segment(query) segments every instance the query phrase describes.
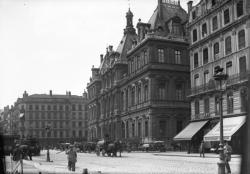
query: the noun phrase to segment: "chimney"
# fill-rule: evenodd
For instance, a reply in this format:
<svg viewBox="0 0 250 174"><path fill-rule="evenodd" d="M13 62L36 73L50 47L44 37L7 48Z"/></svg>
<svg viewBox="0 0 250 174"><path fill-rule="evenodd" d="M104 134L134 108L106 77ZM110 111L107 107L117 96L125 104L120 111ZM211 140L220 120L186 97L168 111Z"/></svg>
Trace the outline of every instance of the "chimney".
<svg viewBox="0 0 250 174"><path fill-rule="evenodd" d="M158 0L158 14L160 19L163 19L162 6L162 0Z"/></svg>
<svg viewBox="0 0 250 174"><path fill-rule="evenodd" d="M113 46L111 45L110 44L109 49L110 52L113 51Z"/></svg>
<svg viewBox="0 0 250 174"><path fill-rule="evenodd" d="M84 89L83 98L86 99L87 99L87 93Z"/></svg>
<svg viewBox="0 0 250 174"><path fill-rule="evenodd" d="M101 53L100 58L101 64L103 61L103 53L102 55Z"/></svg>
<svg viewBox="0 0 250 174"><path fill-rule="evenodd" d="M192 9L193 1L189 1L187 4L188 8L188 13L189 15Z"/></svg>
<svg viewBox="0 0 250 174"><path fill-rule="evenodd" d="M23 97L23 98L28 97L28 93L25 91L24 90Z"/></svg>
<svg viewBox="0 0 250 174"><path fill-rule="evenodd" d="M50 96L52 96L52 90L48 91L50 92Z"/></svg>

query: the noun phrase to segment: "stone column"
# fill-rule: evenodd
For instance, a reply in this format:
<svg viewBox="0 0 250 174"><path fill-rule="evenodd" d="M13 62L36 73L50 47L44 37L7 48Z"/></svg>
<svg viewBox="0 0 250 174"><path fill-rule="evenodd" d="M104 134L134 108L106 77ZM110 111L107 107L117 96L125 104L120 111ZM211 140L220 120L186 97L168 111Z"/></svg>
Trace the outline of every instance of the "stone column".
<svg viewBox="0 0 250 174"><path fill-rule="evenodd" d="M153 123L152 117L153 116L149 115L148 120L148 134L149 140L152 140L152 133L153 129L152 131L153 125L152 127Z"/></svg>

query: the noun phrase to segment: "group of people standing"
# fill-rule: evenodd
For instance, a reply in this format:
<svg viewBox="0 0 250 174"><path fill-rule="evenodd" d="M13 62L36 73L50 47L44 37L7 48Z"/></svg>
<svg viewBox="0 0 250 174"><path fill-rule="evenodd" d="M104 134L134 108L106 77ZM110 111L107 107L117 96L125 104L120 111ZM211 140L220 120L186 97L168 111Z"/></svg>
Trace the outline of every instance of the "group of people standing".
<svg viewBox="0 0 250 174"><path fill-rule="evenodd" d="M32 152L29 146L26 146L22 147L18 144L16 144L15 148L14 148L12 153L13 157L13 160L16 161L20 160L21 159L27 159L32 160Z"/></svg>
<svg viewBox="0 0 250 174"><path fill-rule="evenodd" d="M225 165L227 172L227 174L231 174L231 169L229 163L229 161L231 161L232 148L228 143L228 141L224 141L224 149L223 147L224 157ZM202 139L199 149L200 157L204 157L203 158L205 157L205 144L203 140Z"/></svg>

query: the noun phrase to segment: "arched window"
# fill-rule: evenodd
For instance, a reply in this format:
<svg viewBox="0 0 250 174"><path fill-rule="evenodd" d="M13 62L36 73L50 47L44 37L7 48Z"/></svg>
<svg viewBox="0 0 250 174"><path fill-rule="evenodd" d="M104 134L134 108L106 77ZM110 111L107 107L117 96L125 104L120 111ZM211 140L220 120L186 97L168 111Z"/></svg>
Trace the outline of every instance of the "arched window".
<svg viewBox="0 0 250 174"><path fill-rule="evenodd" d="M241 49L245 47L245 30L241 30L240 32L239 30L238 37L238 45L239 49Z"/></svg>

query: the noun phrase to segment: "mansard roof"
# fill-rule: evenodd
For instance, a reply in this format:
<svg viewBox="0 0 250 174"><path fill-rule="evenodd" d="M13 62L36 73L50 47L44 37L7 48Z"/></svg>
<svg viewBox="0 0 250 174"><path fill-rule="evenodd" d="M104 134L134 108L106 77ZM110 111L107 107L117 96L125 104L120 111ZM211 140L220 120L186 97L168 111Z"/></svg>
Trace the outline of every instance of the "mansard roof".
<svg viewBox="0 0 250 174"><path fill-rule="evenodd" d="M156 29L158 26L162 26L166 24L164 23L168 21L172 18L176 16L180 18L182 23L183 23L187 22L188 18L187 12L181 7L179 3L173 3L166 1L167 2L162 2L160 5L159 3L153 14L149 20L148 23L151 25L150 29ZM160 9L162 12L162 19L160 16Z"/></svg>

